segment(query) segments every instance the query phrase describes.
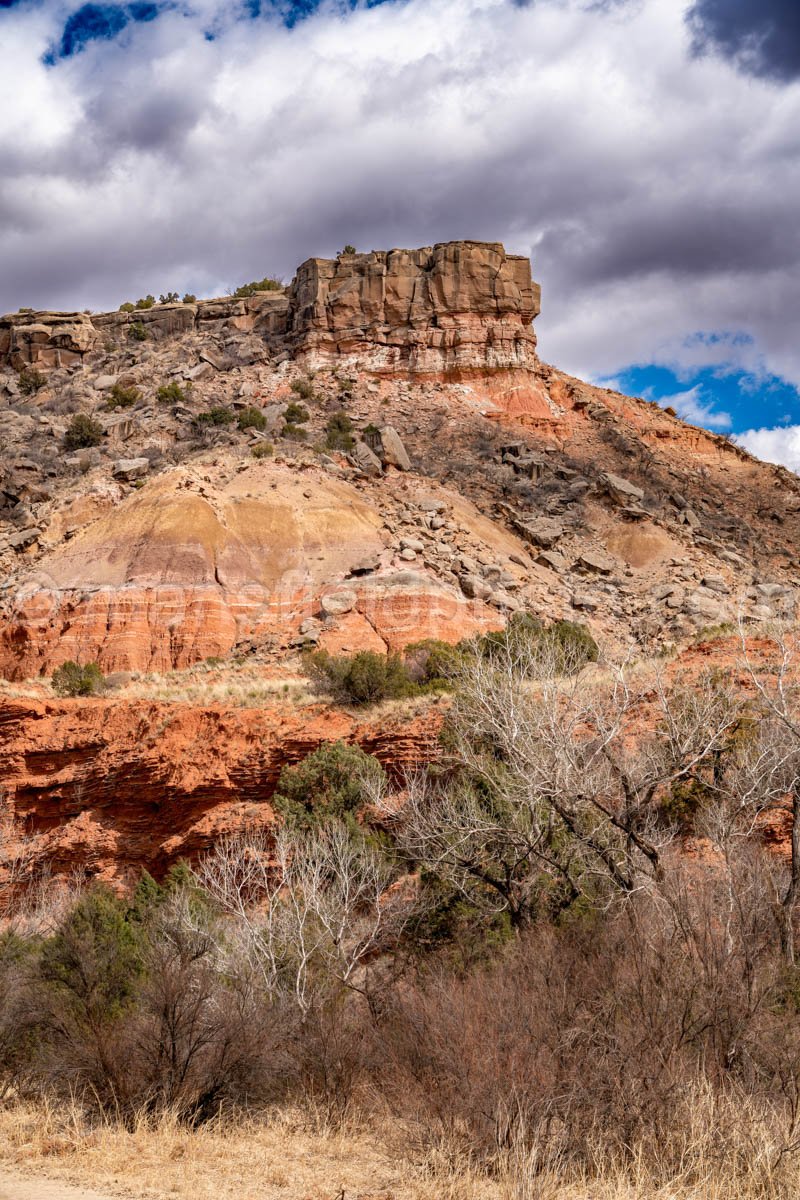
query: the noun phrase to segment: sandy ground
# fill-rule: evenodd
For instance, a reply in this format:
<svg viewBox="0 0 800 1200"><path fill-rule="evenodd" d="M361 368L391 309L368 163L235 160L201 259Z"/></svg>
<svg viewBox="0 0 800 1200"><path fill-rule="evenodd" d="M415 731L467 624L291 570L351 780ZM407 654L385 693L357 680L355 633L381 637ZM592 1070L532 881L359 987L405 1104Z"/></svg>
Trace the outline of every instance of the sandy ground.
<svg viewBox="0 0 800 1200"><path fill-rule="evenodd" d="M111 1196L62 1183L40 1178L25 1178L0 1170L0 1200L113 1200Z"/></svg>

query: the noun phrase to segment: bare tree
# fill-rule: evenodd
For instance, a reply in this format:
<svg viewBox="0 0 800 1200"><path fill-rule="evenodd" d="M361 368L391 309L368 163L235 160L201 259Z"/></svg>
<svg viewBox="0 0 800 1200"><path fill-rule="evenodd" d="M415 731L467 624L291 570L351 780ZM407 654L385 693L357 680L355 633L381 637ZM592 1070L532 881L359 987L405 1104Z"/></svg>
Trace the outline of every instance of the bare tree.
<svg viewBox="0 0 800 1200"><path fill-rule="evenodd" d="M770 661L762 662L754 651L744 623L740 619L739 630L742 664L752 687L766 727L770 730L773 747L772 791L769 804L764 804L763 808L789 805L790 845L788 879L776 885L776 903L784 958L791 967L796 962L795 929L797 907L800 900L800 679L798 675L798 647L796 630L778 624L766 633L771 650Z"/></svg>
<svg viewBox="0 0 800 1200"><path fill-rule="evenodd" d="M393 882L388 862L365 841L357 838L340 822L327 822L308 832L282 827L273 839L262 831L245 834L224 841L198 866L197 879L222 912L230 918L238 949L258 972L268 993L290 992L302 1013L308 1012L317 989L333 986L364 992L366 966L394 946L414 902L407 889Z"/></svg>
<svg viewBox="0 0 800 1200"><path fill-rule="evenodd" d="M489 655L470 655L462 672L450 722L448 771L426 773L409 781L407 801L394 812L397 835L406 853L466 894L509 914L514 925L523 926L542 911L569 907L580 895L596 899L606 890L627 895L663 877L663 851L673 835L658 818L660 801L678 782L689 779L725 748L741 716L742 702L717 680L706 677L688 686L668 686L663 671L621 667L576 671L563 661L563 652L546 640L509 638Z"/></svg>

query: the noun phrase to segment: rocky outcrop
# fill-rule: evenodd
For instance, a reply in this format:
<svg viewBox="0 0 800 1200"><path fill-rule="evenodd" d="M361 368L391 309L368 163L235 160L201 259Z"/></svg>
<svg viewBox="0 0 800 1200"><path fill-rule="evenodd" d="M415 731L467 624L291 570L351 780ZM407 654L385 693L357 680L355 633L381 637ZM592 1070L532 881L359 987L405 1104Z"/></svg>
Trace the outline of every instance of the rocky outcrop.
<svg viewBox="0 0 800 1200"><path fill-rule="evenodd" d="M376 719L325 707L248 709L120 700L54 701L0 700L0 771L3 781L3 816L7 826L26 836L25 858L47 862L57 874L79 870L110 881L133 882L143 867L159 877L177 858L195 858L221 836L274 820L269 802L283 767L301 760L322 742L340 740L358 744L381 760L388 772L398 778L436 757L442 709L436 705L412 715Z"/></svg>
<svg viewBox="0 0 800 1200"><path fill-rule="evenodd" d="M343 585L356 596L345 621L322 627L322 643L332 649L398 649L427 637L455 641L503 624L499 614L483 604L468 604L457 588L423 569L407 570L396 563L380 510L351 485L320 473L294 473L286 466L253 464L217 486L183 469L162 474L141 490L135 490L38 560L36 568L0 601L0 675L15 680L50 672L64 660L97 661L103 670L169 671L243 648L294 645L303 623L324 614L323 595Z"/></svg>
<svg viewBox="0 0 800 1200"><path fill-rule="evenodd" d="M540 311L540 289L532 280L529 259L508 255L500 243L450 242L429 248L338 256L336 260L310 259L300 267L289 291L289 333L293 346L313 361L328 361L333 357L356 356L364 368L390 373L406 370L417 375L469 377L477 373L533 367L536 341L531 324Z"/></svg>
<svg viewBox="0 0 800 1200"><path fill-rule="evenodd" d="M31 366L45 368L68 367L80 364L98 341L98 330L89 315L82 313L22 312L0 318L0 366L8 365L18 370Z"/></svg>
<svg viewBox="0 0 800 1200"><path fill-rule="evenodd" d="M149 309L103 314L28 312L0 318L0 364L20 368L29 363L46 368L81 364L94 348L132 336L153 342L194 332L212 333L230 330L258 334L273 353L290 352L315 365L347 357L364 369L387 374L407 372L417 376L463 378L488 373L530 370L535 364L536 338L530 325L540 310L540 293L527 258L507 254L502 244L462 241L414 250L393 250L340 256L333 260L313 258L302 264L288 290L257 293L251 297L155 305Z"/></svg>

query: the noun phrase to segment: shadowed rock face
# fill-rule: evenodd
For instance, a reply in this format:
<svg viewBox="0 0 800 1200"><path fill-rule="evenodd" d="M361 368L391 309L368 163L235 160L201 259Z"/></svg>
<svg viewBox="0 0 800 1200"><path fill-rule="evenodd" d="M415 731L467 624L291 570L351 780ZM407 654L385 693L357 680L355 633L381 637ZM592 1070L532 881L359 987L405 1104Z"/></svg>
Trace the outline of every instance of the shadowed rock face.
<svg viewBox="0 0 800 1200"><path fill-rule="evenodd" d="M157 305L150 309L90 316L83 313L20 313L0 318L0 364L19 369L29 365L45 368L78 365L107 339L125 337L132 326L142 324L149 340L157 341L195 331L211 333L232 330L260 335L275 353L286 351L319 364L354 355L360 368L377 372L464 378L480 373L534 368L536 340L530 324L540 311L540 289L532 280L529 260L507 254L500 243L452 242L415 250L380 251L304 262L286 292L261 293L245 299L230 298L189 304Z"/></svg>

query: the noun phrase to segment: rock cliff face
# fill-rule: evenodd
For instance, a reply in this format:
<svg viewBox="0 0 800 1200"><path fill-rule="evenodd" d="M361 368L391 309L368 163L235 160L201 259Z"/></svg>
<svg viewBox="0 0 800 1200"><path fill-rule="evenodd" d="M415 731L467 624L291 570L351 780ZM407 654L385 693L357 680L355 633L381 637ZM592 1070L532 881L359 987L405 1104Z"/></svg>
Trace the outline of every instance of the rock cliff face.
<svg viewBox="0 0 800 1200"><path fill-rule="evenodd" d="M313 640L330 649L396 649L430 636L454 641L503 624L502 616L481 599L469 599L451 583L426 570L415 550L400 558L385 525L389 496L379 506L348 483L308 470L301 475L280 464L253 464L229 474L210 468L201 477L185 469L169 472L105 509L52 551L39 556L37 566L0 605L0 675L12 680L49 673L64 660L97 661L103 670L168 671L254 646L278 648ZM497 550L508 555L523 548L517 539L497 530ZM482 524L478 513L465 506L463 520L477 529Z"/></svg>
<svg viewBox="0 0 800 1200"><path fill-rule="evenodd" d="M190 304L166 304L147 309L90 316L82 313L20 313L0 319L0 365L50 367L67 366L82 362L102 343L125 337L134 325L142 327L146 337L156 341L192 332L211 334L232 330L253 333L263 338L273 352L298 354L313 364L354 357L363 370L463 379L481 373L529 370L535 365L536 340L530 324L540 311L540 292L526 258L508 255L500 243L452 242L421 249L342 255L335 260L311 259L302 265L287 292L264 292L248 298L213 300Z"/></svg>
<svg viewBox="0 0 800 1200"><path fill-rule="evenodd" d="M342 256L336 260L310 259L300 267L289 292L289 334L295 347L314 361L327 361L340 355L355 355L364 368L389 373L403 371L424 375L457 378L488 372L533 368L536 342L531 323L540 311L540 291L531 278L530 262L525 258L507 255L501 244L454 242L413 251L398 250Z"/></svg>
<svg viewBox="0 0 800 1200"><path fill-rule="evenodd" d="M272 823L270 800L283 767L298 762L324 741L342 740L358 744L380 759L389 773L399 776L436 756L442 711L435 706L411 716L376 720L325 707L246 709L100 700L42 702L0 701L0 770L3 780L3 818L27 838L32 868L46 860L57 874L78 870L114 882L133 882L143 867L160 876L177 858L198 856L219 838L247 826Z"/></svg>

